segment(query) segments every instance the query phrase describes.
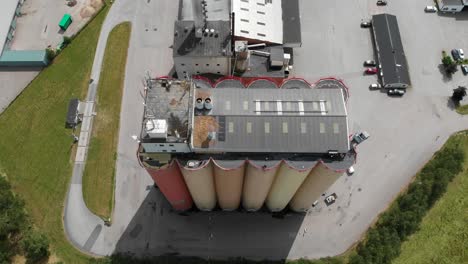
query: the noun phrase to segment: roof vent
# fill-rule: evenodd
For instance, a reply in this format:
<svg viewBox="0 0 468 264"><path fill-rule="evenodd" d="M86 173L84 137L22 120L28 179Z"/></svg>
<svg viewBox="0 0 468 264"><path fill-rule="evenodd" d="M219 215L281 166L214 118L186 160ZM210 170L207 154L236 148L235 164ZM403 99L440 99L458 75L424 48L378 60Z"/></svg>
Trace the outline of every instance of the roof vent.
<svg viewBox="0 0 468 264"><path fill-rule="evenodd" d="M206 98L204 102L204 108L209 111L213 109L213 104L211 98Z"/></svg>
<svg viewBox="0 0 468 264"><path fill-rule="evenodd" d="M167 129L168 131L167 121L164 119L149 119L148 121L147 119L145 126L145 130L149 137L152 138L167 138Z"/></svg>
<svg viewBox="0 0 468 264"><path fill-rule="evenodd" d="M189 160L187 163L187 167L190 168L195 168L199 166L200 165L200 161L193 160Z"/></svg>
<svg viewBox="0 0 468 264"><path fill-rule="evenodd" d="M197 98L196 100L195 107L196 109L201 111L202 110L204 109L204 105L203 100L202 98Z"/></svg>

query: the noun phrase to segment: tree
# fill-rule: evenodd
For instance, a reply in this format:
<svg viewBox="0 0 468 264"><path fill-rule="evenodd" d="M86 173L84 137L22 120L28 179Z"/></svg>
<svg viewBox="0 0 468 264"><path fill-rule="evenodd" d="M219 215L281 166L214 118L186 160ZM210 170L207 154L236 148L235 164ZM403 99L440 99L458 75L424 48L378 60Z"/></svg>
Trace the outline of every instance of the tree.
<svg viewBox="0 0 468 264"><path fill-rule="evenodd" d="M452 100L458 103L459 102L464 99L462 98L467 95L467 88L462 86L459 86L459 87L453 90Z"/></svg>
<svg viewBox="0 0 468 264"><path fill-rule="evenodd" d="M457 70L457 66L456 62L454 62L450 56L445 55L442 59L442 62L447 73L450 74L455 73Z"/></svg>
<svg viewBox="0 0 468 264"><path fill-rule="evenodd" d="M49 256L50 252L49 251L49 241L47 237L43 234L33 230L30 230L28 234L21 240L21 245L23 249L28 260L32 262L36 262L44 259Z"/></svg>

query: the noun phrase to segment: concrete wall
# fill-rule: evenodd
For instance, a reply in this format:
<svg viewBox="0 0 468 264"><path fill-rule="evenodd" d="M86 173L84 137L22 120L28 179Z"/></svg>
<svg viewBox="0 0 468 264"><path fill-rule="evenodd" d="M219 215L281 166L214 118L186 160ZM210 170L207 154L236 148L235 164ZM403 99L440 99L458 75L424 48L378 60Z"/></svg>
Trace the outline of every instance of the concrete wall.
<svg viewBox="0 0 468 264"><path fill-rule="evenodd" d="M174 57L174 63L177 73L179 79L184 79L186 75L190 76L193 75L197 75L205 73L210 73L224 75L231 75L230 70L231 66L230 57L193 57L184 56L180 57Z"/></svg>
<svg viewBox="0 0 468 264"><path fill-rule="evenodd" d="M181 173L177 162L174 161L170 164L165 166L160 169L154 168L146 168L146 169L154 181L166 198L171 205L175 210L182 211L187 210L191 208L193 204L192 198L189 192Z"/></svg>
<svg viewBox="0 0 468 264"><path fill-rule="evenodd" d="M243 206L246 210L251 211L255 211L260 209L263 205L272 185L278 170L280 166L280 162L275 166L268 168L263 168L259 166L255 166L253 162L249 162L247 165L243 191Z"/></svg>
<svg viewBox="0 0 468 264"><path fill-rule="evenodd" d="M294 211L299 212L303 212L308 210L311 206L314 201L320 198L321 194L325 192L344 172L337 172L330 169L321 163L319 163L310 173L295 194L290 203L290 208Z"/></svg>
<svg viewBox="0 0 468 264"><path fill-rule="evenodd" d="M216 205L216 197L214 180L213 171L213 166L211 161L207 161L206 163L199 168L194 169L183 167L181 167L181 171L185 180L187 186L192 197L194 202L199 209L203 211L209 211L214 209Z"/></svg>
<svg viewBox="0 0 468 264"><path fill-rule="evenodd" d="M221 209L229 211L238 209L241 203L244 209L251 211L259 210L265 203L270 211L275 212L283 210L288 204L293 211L302 212L308 210L314 201L318 199L343 173L329 168L320 161L315 167L313 163L304 163L310 166L299 163L289 163L285 161L269 162L269 167L258 165L253 161L244 161L225 163L220 161L206 160L199 168L188 168L174 162L160 169L146 168L169 202L177 210L187 210L191 208L193 203L202 211L209 211L215 209L217 204Z"/></svg>
<svg viewBox="0 0 468 264"><path fill-rule="evenodd" d="M273 212L277 212L283 210L287 205L296 192L311 170L311 168L302 170L299 170L287 164L284 160L276 176L276 178L267 197L266 202L267 207Z"/></svg>
<svg viewBox="0 0 468 264"><path fill-rule="evenodd" d="M244 178L245 167L245 163L240 166L240 167L232 169L225 169L217 165L219 164L214 163L215 184L216 188L216 192L219 206L224 210L229 211L235 210L239 208L242 194L242 190Z"/></svg>

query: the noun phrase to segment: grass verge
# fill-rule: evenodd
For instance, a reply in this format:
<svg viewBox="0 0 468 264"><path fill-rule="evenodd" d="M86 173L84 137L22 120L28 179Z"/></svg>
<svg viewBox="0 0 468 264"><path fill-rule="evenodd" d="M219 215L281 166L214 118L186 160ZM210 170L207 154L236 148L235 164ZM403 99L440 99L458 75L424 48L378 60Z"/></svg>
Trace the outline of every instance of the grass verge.
<svg viewBox="0 0 468 264"><path fill-rule="evenodd" d="M465 115L467 115L468 113L468 105L463 105L465 106L461 106L457 107L456 111L460 114Z"/></svg>
<svg viewBox="0 0 468 264"><path fill-rule="evenodd" d="M420 230L403 243L400 256L393 262L394 264L419 263L468 263L468 198L466 194L468 193L468 159L465 159L463 172L457 175L455 179L448 186L447 192L433 207L424 218L420 226ZM468 156L468 137L466 136L462 142L465 155Z"/></svg>
<svg viewBox="0 0 468 264"><path fill-rule="evenodd" d="M83 191L84 199L89 209L96 214L106 219L110 218L113 206L115 166L117 151L121 103L125 76L125 71L131 28L129 21L116 26L110 33L107 43L100 79L97 92L97 114L93 123L93 131L83 178Z"/></svg>
<svg viewBox="0 0 468 264"><path fill-rule="evenodd" d="M72 98L83 98L86 91L101 27L110 6L105 6L102 10L76 37L73 41L60 55L56 57L52 65L42 71L0 116L0 171L6 174L14 189L26 202L26 207L31 216L35 226L50 238L52 253L56 255L65 263L84 263L89 259L70 245L65 237L62 222L62 215L64 200L72 171L72 164L71 157L74 147L72 143L71 131L64 128L68 102Z"/></svg>

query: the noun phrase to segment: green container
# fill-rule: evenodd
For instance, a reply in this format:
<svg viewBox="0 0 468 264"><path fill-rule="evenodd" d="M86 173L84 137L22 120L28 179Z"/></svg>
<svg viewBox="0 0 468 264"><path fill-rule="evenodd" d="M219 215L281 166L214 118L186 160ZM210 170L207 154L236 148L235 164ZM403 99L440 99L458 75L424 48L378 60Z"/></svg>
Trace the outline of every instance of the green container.
<svg viewBox="0 0 468 264"><path fill-rule="evenodd" d="M70 14L64 14L64 15L61 20L59 24L59 26L62 30L66 31L68 27L69 27L72 22L72 18Z"/></svg>

